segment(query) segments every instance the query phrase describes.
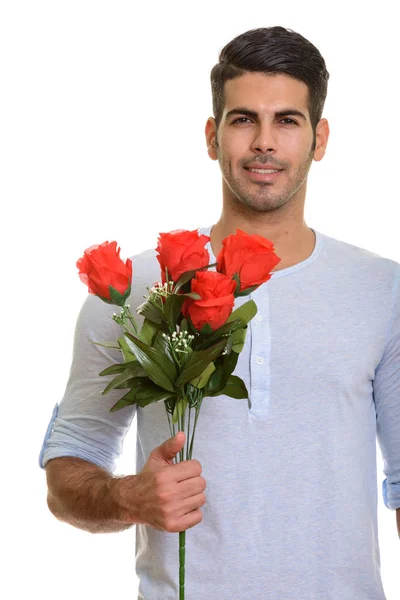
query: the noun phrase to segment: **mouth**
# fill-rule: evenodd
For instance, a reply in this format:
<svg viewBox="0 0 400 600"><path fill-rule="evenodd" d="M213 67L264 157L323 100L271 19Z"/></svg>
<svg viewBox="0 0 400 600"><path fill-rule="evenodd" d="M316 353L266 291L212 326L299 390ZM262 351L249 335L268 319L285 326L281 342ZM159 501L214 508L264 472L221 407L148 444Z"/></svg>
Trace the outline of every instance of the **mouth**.
<svg viewBox="0 0 400 600"><path fill-rule="evenodd" d="M283 170L284 169L277 170L257 168L251 168L245 167L245 169L251 178L256 181L272 181L276 179Z"/></svg>

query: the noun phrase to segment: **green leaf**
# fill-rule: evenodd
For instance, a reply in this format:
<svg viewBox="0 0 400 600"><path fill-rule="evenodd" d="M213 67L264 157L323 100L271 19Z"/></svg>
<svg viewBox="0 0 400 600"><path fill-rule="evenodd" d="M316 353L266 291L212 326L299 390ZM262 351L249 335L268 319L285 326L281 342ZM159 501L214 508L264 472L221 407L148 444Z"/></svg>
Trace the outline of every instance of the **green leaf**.
<svg viewBox="0 0 400 600"><path fill-rule="evenodd" d="M148 405L153 403L162 401L167 400L172 397L175 397L175 393L171 393L161 388L155 384L147 378L142 378L137 384L135 390L135 401L140 407L144 407Z"/></svg>
<svg viewBox="0 0 400 600"><path fill-rule="evenodd" d="M191 380L189 383L195 387L200 389L204 387L205 387L209 380L212 373L216 370L215 366L213 362L211 362L204 370L199 376Z"/></svg>
<svg viewBox="0 0 400 600"><path fill-rule="evenodd" d="M89 341L94 344L97 345L104 347L109 348L120 350L120 347L116 345L115 346L115 341L113 342L103 342L105 343L96 342L88 338Z"/></svg>
<svg viewBox="0 0 400 600"><path fill-rule="evenodd" d="M227 339L223 339L205 350L199 351L194 351L187 362L184 366L176 382L176 386L182 386L201 374L207 366L217 358L223 351L227 343Z"/></svg>
<svg viewBox="0 0 400 600"><path fill-rule="evenodd" d="M232 340L232 336L229 336L226 348L226 354L230 355L229 354L231 353L233 344Z"/></svg>
<svg viewBox="0 0 400 600"><path fill-rule="evenodd" d="M98 374L101 376L104 376L114 374L122 373L126 368L126 363L116 363L107 368Z"/></svg>
<svg viewBox="0 0 400 600"><path fill-rule="evenodd" d="M175 392L174 382L177 376L177 370L175 365L171 363L167 356L158 350L147 345L141 340L126 332L125 335L127 343L130 349L135 355L138 361L145 370L152 381L161 387L171 392Z"/></svg>
<svg viewBox="0 0 400 600"><path fill-rule="evenodd" d="M187 329L188 333L189 333L196 336L197 337L199 337L199 332L195 327L190 316L190 314L187 314L186 323L187 321Z"/></svg>
<svg viewBox="0 0 400 600"><path fill-rule="evenodd" d="M235 370L239 356L236 352L232 350L229 354L222 356L223 375L222 379L222 383L224 386L226 382L231 374Z"/></svg>
<svg viewBox="0 0 400 600"><path fill-rule="evenodd" d="M217 263L213 263L202 267L198 269L192 270L182 273L175 285L174 289L174 293L177 293L180 288L188 282L188 281L196 276L196 271L201 271L209 269L217 265Z"/></svg>
<svg viewBox="0 0 400 600"><path fill-rule="evenodd" d="M228 323L238 318L246 326L252 318L257 314L257 306L253 300L249 300L249 301L245 303L232 312L227 321Z"/></svg>
<svg viewBox="0 0 400 600"><path fill-rule="evenodd" d="M234 371L236 367L239 355L236 352L232 351L230 353L221 357L222 369L222 375L220 383L220 390L224 388L231 375Z"/></svg>
<svg viewBox="0 0 400 600"><path fill-rule="evenodd" d="M196 273L197 270L204 270L204 267L199 269L195 270L192 270L182 273L175 285L174 288L174 293L176 294L182 286L183 286L189 281L193 278L195 277Z"/></svg>
<svg viewBox="0 0 400 600"><path fill-rule="evenodd" d="M115 404L113 406L110 410L110 412L114 412L123 408L130 405L135 404L135 401L128 396L128 394L127 394L123 397Z"/></svg>
<svg viewBox="0 0 400 600"><path fill-rule="evenodd" d="M187 319L183 318L181 321L180 327L180 331L188 331L188 323Z"/></svg>
<svg viewBox="0 0 400 600"><path fill-rule="evenodd" d="M181 369L189 360L194 351L190 346L187 346L185 350L185 353L180 352L179 354L181 363Z"/></svg>
<svg viewBox="0 0 400 600"><path fill-rule="evenodd" d="M129 347L127 342L124 336L123 336L117 340L120 346L120 350L122 350L123 357L125 363L131 362L137 360L135 355L131 350Z"/></svg>
<svg viewBox="0 0 400 600"><path fill-rule="evenodd" d="M121 373L110 382L101 394L103 395L107 394L111 390L116 388L127 381L135 377L142 377L147 375L146 371L136 362L132 367L126 368L124 372Z"/></svg>
<svg viewBox="0 0 400 600"><path fill-rule="evenodd" d="M132 373L132 377L140 377L146 374L136 359L136 356L133 356L134 360L131 360L125 363L117 363L108 367L98 375L114 375L117 373L123 373L126 369L130 369L131 373Z"/></svg>
<svg viewBox="0 0 400 600"><path fill-rule="evenodd" d="M175 424L178 422L180 416L181 419L185 414L186 408L188 404L188 399L184 396L185 397L181 398L176 402L174 410L172 417L172 423Z"/></svg>
<svg viewBox="0 0 400 600"><path fill-rule="evenodd" d="M196 343L196 349L200 350L204 349L210 345L217 340L219 340L224 335L230 334L231 332L237 324L240 324L240 327L242 327L242 322L240 320L228 322L213 332L213 334L203 340L199 339L200 343Z"/></svg>
<svg viewBox="0 0 400 600"><path fill-rule="evenodd" d="M152 348L159 350L163 354L167 356L170 362L175 366L174 356L173 358L172 352L169 341L163 336L163 332L159 330L156 336ZM176 374L177 377L177 371Z"/></svg>
<svg viewBox="0 0 400 600"><path fill-rule="evenodd" d="M230 354L223 355L218 358L216 362L216 371L211 376L206 388L206 395L211 396L218 395L225 386L229 378L236 367L239 355L235 352L231 350Z"/></svg>
<svg viewBox="0 0 400 600"><path fill-rule="evenodd" d="M223 373L224 379L225 377L227 382L228 378L228 374L229 376L235 370L239 356L239 354L232 349L232 350L229 354L225 354L221 357L222 363Z"/></svg>
<svg viewBox="0 0 400 600"><path fill-rule="evenodd" d="M224 387L225 383L221 385L223 373L223 366L222 357L217 360L215 364L216 368L212 374L206 386L205 391L205 396L211 396L215 395Z"/></svg>
<svg viewBox="0 0 400 600"><path fill-rule="evenodd" d="M100 376L104 376L108 375L121 373L125 371L128 367L132 373L136 373L136 370L142 370L142 368L138 362L135 357L134 361L130 361L126 363L117 363L105 369L99 373Z"/></svg>
<svg viewBox="0 0 400 600"><path fill-rule="evenodd" d="M231 375L228 380L226 386L219 392L214 394L210 394L211 396L224 395L234 398L239 399L245 399L249 398L247 389L242 379L234 375Z"/></svg>
<svg viewBox="0 0 400 600"><path fill-rule="evenodd" d="M213 330L208 322L207 322L201 327L200 332L200 334L204 336L209 336L213 334L214 330Z"/></svg>
<svg viewBox="0 0 400 600"><path fill-rule="evenodd" d="M129 379L131 379L131 374L127 371L116 376L107 386L107 387L103 390L102 395L106 395L111 390L116 388L121 384L125 382Z"/></svg>
<svg viewBox="0 0 400 600"><path fill-rule="evenodd" d="M123 307L129 295L131 290L130 286L128 287L123 295L117 290L110 285L108 287L109 289L110 297L113 303L114 304L118 306Z"/></svg>
<svg viewBox="0 0 400 600"><path fill-rule="evenodd" d="M150 346L152 346L157 333L160 329L158 325L146 318L145 318L139 335L140 339L145 343Z"/></svg>
<svg viewBox="0 0 400 600"><path fill-rule="evenodd" d="M181 274L181 275L178 279L174 288L174 293L177 293L182 286L195 276L196 272L196 270L191 270Z"/></svg>
<svg viewBox="0 0 400 600"><path fill-rule="evenodd" d="M246 337L247 329L248 328L240 328L242 329L238 329L232 333L231 337L232 343L232 350L237 353L239 354L243 349Z"/></svg>
<svg viewBox="0 0 400 600"><path fill-rule="evenodd" d="M152 300L148 299L138 307L136 312L144 317L149 320L159 325L163 323L162 311L161 307L156 306Z"/></svg>
<svg viewBox="0 0 400 600"><path fill-rule="evenodd" d="M252 286L241 291L237 291L234 294L235 297L240 297L249 295L251 293L259 287L259 284L256 284L258 285ZM238 289L240 290L240 288Z"/></svg>
<svg viewBox="0 0 400 600"><path fill-rule="evenodd" d="M183 294L171 294L167 299L164 305L163 310L163 314L164 318L171 327L175 330L175 326L177 322L178 317L181 312L182 306L186 299L186 296Z"/></svg>
<svg viewBox="0 0 400 600"><path fill-rule="evenodd" d="M170 399L176 396L160 388L147 378L138 378L135 382L135 387L122 397L109 411L112 412L119 410L129 405L136 404L141 407L144 407L152 403Z"/></svg>
<svg viewBox="0 0 400 600"><path fill-rule="evenodd" d="M114 389L131 389L136 386L137 377L133 378L131 378L122 383L115 387L117 388ZM144 370L144 372L147 378L147 375Z"/></svg>

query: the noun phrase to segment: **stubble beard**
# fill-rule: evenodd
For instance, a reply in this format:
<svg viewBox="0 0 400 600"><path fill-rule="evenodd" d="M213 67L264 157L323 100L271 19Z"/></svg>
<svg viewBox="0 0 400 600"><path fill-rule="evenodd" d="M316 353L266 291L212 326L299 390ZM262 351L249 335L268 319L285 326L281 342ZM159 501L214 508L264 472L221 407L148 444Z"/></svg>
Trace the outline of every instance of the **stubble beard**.
<svg viewBox="0 0 400 600"><path fill-rule="evenodd" d="M258 182L248 183L244 181L244 177L233 177L231 170L230 163L218 156L221 171L226 184L232 192L232 199L235 204L244 206L256 212L269 212L277 210L289 202L290 200L305 183L313 159L314 151L310 150L308 156L299 166L294 176L288 179L288 172L286 169L281 176L286 178L285 186L277 191L276 186L281 186L281 183L269 182Z"/></svg>

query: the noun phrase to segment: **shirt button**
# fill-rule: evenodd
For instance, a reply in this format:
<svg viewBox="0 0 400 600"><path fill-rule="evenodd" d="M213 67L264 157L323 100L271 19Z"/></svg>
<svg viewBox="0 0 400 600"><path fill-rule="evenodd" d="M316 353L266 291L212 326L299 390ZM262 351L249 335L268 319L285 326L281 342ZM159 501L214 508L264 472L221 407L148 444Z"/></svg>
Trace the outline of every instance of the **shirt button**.
<svg viewBox="0 0 400 600"><path fill-rule="evenodd" d="M261 315L257 313L255 317L256 321L261 322L263 319Z"/></svg>
<svg viewBox="0 0 400 600"><path fill-rule="evenodd" d="M264 359L262 357L258 356L256 359L257 364L262 364L264 363Z"/></svg>

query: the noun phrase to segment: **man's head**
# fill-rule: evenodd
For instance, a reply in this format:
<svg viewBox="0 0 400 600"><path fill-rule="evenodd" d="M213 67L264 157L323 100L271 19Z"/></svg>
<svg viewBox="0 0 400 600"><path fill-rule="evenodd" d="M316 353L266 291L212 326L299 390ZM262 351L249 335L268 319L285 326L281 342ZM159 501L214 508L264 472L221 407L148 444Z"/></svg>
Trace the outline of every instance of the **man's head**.
<svg viewBox="0 0 400 600"><path fill-rule="evenodd" d="M321 118L327 94L329 75L323 58L318 49L309 41L298 33L280 26L255 29L241 34L228 43L220 52L219 61L210 72L213 110L217 130L221 121L225 102L224 87L226 82L244 74L254 72L269 74L283 74L296 79L305 83L308 89L307 107L314 136L312 149L314 149L316 127Z"/></svg>
<svg viewBox="0 0 400 600"><path fill-rule="evenodd" d="M329 75L323 58L315 46L298 33L278 26L248 31L236 37L223 48L218 62L211 71L211 83L214 118L207 119L206 136L210 158L219 160L224 181L231 194L242 203L256 210L273 210L285 204L305 183L312 160L322 160L329 133L328 122L321 117L326 97ZM282 171L276 176L267 177L251 171L252 166L261 167L267 165Z"/></svg>

